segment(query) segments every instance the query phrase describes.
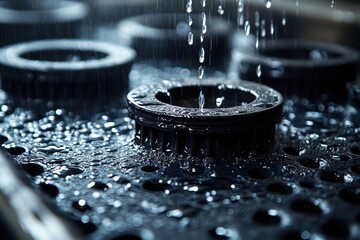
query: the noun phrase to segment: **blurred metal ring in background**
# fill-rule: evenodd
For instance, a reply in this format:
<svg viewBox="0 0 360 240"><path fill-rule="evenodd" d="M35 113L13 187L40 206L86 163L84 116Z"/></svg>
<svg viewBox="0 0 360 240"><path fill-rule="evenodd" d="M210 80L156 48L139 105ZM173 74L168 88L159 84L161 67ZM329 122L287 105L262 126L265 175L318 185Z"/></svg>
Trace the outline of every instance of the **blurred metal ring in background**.
<svg viewBox="0 0 360 240"><path fill-rule="evenodd" d="M188 22L188 16L185 14L174 14L168 13L166 14L153 14L138 16L121 21L117 28L118 41L123 44L127 44L133 47L137 51L139 58L151 60L168 59L177 64L187 66L189 65L196 66L199 60L200 41L201 27L202 21L200 16L192 16L193 24L190 29ZM204 48L206 52L204 61L205 65L214 67L225 65L228 61L229 55L229 40L235 27L219 17L212 17L208 19L208 25L204 40ZM188 37L190 30L193 34L193 44L189 46L188 41Z"/></svg>
<svg viewBox="0 0 360 240"><path fill-rule="evenodd" d="M59 0L55 1L49 0L37 0L25 1L15 0L13 1L0 1L0 31L3 35L0 39L0 46L25 41L40 39L59 38L73 38L77 36L82 22L88 14L88 6L84 3L66 0Z"/></svg>
<svg viewBox="0 0 360 240"><path fill-rule="evenodd" d="M17 44L6 47L0 50L0 71L2 88L7 93L8 97L16 103L22 106L31 105L37 105L38 101L42 106L46 102L51 102L51 105L68 108L86 107L88 102L100 106L113 100L118 100L124 97L128 90L128 75L134 59L136 55L135 51L129 48L102 42L87 40L69 40L61 39L59 40L47 40L30 42Z"/></svg>
<svg viewBox="0 0 360 240"><path fill-rule="evenodd" d="M233 51L233 61L238 64L239 78L245 80L258 81L279 91L286 97L295 95L306 98L320 100L319 96L323 94L326 100L341 102L347 101L346 96L347 94L346 83L355 81L358 69L359 56L356 51L338 45L307 41L280 40L272 41L268 41L260 41L258 52L243 52L237 50Z"/></svg>

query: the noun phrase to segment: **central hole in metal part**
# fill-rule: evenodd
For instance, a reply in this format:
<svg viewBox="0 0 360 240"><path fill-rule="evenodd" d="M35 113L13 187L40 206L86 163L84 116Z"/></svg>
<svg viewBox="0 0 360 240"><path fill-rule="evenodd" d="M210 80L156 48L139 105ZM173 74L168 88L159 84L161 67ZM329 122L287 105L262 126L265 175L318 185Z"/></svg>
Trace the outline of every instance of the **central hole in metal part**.
<svg viewBox="0 0 360 240"><path fill-rule="evenodd" d="M204 108L228 108L238 106L240 106L245 103L249 103L253 102L257 98L254 94L249 91L244 91L240 89L221 88L217 86L203 86L202 88L206 98L206 100ZM178 87L169 89L168 92L158 92L155 97L160 101L169 104L182 107L191 108L198 108L199 86L186 86L184 87Z"/></svg>
<svg viewBox="0 0 360 240"><path fill-rule="evenodd" d="M333 52L323 49L318 49L304 46L294 47L288 46L290 47L286 47L279 49L266 49L266 48L260 51L262 55L269 57L281 58L285 59L296 60L306 60L319 61L329 59L334 59L342 57L339 53Z"/></svg>
<svg viewBox="0 0 360 240"><path fill-rule="evenodd" d="M50 0L51 1L37 0L26 1L20 0L21 1L17 0L14 1L1 1L1 4L3 8L11 10L20 11L28 11L26 12L34 11L32 12L41 11L48 11L60 9L66 6L71 4L67 2L58 1L54 1Z"/></svg>
<svg viewBox="0 0 360 240"><path fill-rule="evenodd" d="M33 51L21 54L20 57L24 58L25 59L39 61L62 62L75 62L80 61L97 60L102 59L108 56L108 54L107 53L91 50L79 50L67 49L69 50L63 49L50 49L52 50L47 50Z"/></svg>

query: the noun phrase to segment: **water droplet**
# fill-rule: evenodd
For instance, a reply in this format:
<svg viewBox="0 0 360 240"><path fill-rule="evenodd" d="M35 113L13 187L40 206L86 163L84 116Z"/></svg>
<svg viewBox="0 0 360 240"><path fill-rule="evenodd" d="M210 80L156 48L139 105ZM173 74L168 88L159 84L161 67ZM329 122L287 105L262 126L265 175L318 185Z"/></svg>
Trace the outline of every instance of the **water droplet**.
<svg viewBox="0 0 360 240"><path fill-rule="evenodd" d="M193 45L193 34L194 33L190 32L188 34L188 43L189 45Z"/></svg>
<svg viewBox="0 0 360 240"><path fill-rule="evenodd" d="M191 13L192 11L192 0L188 0L187 4L186 5L186 11L187 13Z"/></svg>
<svg viewBox="0 0 360 240"><path fill-rule="evenodd" d="M65 166L60 166L56 167L52 172L60 177L67 177L67 176L79 174L83 172L84 171L80 168L71 166L67 166L63 165Z"/></svg>
<svg viewBox="0 0 360 240"><path fill-rule="evenodd" d="M65 147L49 146L46 147L40 148L39 147L38 151L50 154L57 153L55 152L67 153L68 151L69 150Z"/></svg>
<svg viewBox="0 0 360 240"><path fill-rule="evenodd" d="M271 21L270 26L270 32L271 36L273 36L275 31L274 23L272 19Z"/></svg>
<svg viewBox="0 0 360 240"><path fill-rule="evenodd" d="M243 26L244 22L244 0L239 0L238 3L238 10L237 8L238 12L237 21L239 26Z"/></svg>
<svg viewBox="0 0 360 240"><path fill-rule="evenodd" d="M261 66L262 65L258 65L256 69L256 74L258 78L260 78L262 73Z"/></svg>
<svg viewBox="0 0 360 240"><path fill-rule="evenodd" d="M224 14L224 10L221 4L220 6L219 4L218 8L218 12L221 16L222 15Z"/></svg>
<svg viewBox="0 0 360 240"><path fill-rule="evenodd" d="M224 227L220 226L215 228L214 228L209 231L209 234L215 238L213 239L227 239L232 240L239 239L239 235L236 230L228 227Z"/></svg>
<svg viewBox="0 0 360 240"><path fill-rule="evenodd" d="M205 51L203 47L201 47L199 53L199 62L202 63L204 62L205 58Z"/></svg>
<svg viewBox="0 0 360 240"><path fill-rule="evenodd" d="M206 7L206 0L202 0L202 7Z"/></svg>
<svg viewBox="0 0 360 240"><path fill-rule="evenodd" d="M82 199L79 200L74 202L73 201L72 207L78 210L83 212L86 211L93 209L87 204L86 200Z"/></svg>
<svg viewBox="0 0 360 240"><path fill-rule="evenodd" d="M271 8L272 3L271 0L266 0L265 5L267 9Z"/></svg>
<svg viewBox="0 0 360 240"><path fill-rule="evenodd" d="M89 188L100 190L105 191L109 189L109 185L106 184L101 182L94 181L90 183L86 186Z"/></svg>
<svg viewBox="0 0 360 240"><path fill-rule="evenodd" d="M202 66L200 66L198 70L198 77L200 80L203 79L204 75L204 67Z"/></svg>
<svg viewBox="0 0 360 240"><path fill-rule="evenodd" d="M203 91L200 91L198 102L199 102L199 107L200 111L203 111L205 103L205 96Z"/></svg>
<svg viewBox="0 0 360 240"><path fill-rule="evenodd" d="M263 39L266 35L266 24L264 18L261 22L261 37L263 37Z"/></svg>
<svg viewBox="0 0 360 240"><path fill-rule="evenodd" d="M221 97L216 98L216 106L219 107L221 106L225 98L223 96Z"/></svg>
<svg viewBox="0 0 360 240"><path fill-rule="evenodd" d="M257 29L260 25L260 15L258 11L256 11L255 14L255 23L254 24Z"/></svg>
<svg viewBox="0 0 360 240"><path fill-rule="evenodd" d="M201 13L202 25L202 32L201 30L202 34L205 34L207 30L206 20L206 16L205 12L203 12Z"/></svg>
<svg viewBox="0 0 360 240"><path fill-rule="evenodd" d="M284 26L286 26L287 21L286 20L285 12L283 13L282 24Z"/></svg>
<svg viewBox="0 0 360 240"><path fill-rule="evenodd" d="M189 14L188 19L188 23L189 27L191 27L193 23L193 20L191 16Z"/></svg>
<svg viewBox="0 0 360 240"><path fill-rule="evenodd" d="M246 21L244 27L245 35L248 36L249 36L250 32L250 22L248 21Z"/></svg>

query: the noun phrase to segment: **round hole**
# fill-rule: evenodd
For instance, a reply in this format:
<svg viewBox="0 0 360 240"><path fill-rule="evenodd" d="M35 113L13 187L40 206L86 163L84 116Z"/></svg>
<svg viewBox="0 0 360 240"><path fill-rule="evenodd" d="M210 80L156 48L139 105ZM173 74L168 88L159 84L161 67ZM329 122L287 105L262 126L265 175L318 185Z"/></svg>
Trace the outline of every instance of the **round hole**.
<svg viewBox="0 0 360 240"><path fill-rule="evenodd" d="M341 190L339 194L342 199L350 203L360 205L360 187L352 186L354 187L348 187Z"/></svg>
<svg viewBox="0 0 360 240"><path fill-rule="evenodd" d="M287 232L286 232L281 239L284 240L309 240L311 239L311 235L308 231L304 231L292 230Z"/></svg>
<svg viewBox="0 0 360 240"><path fill-rule="evenodd" d="M254 214L253 219L256 223L267 225L278 225L280 224L282 219L278 211L274 209L271 209L267 210L263 210L259 211Z"/></svg>
<svg viewBox="0 0 360 240"><path fill-rule="evenodd" d="M268 185L267 190L268 190L275 193L283 195L288 195L293 193L293 186L291 184L287 183L282 183L278 182L280 183L272 183Z"/></svg>
<svg viewBox="0 0 360 240"><path fill-rule="evenodd" d="M305 158L301 158L299 161L300 165L307 168L315 169L319 168L324 165L325 165L325 161L320 159Z"/></svg>
<svg viewBox="0 0 360 240"><path fill-rule="evenodd" d="M49 196L51 197L55 197L59 194L59 190L58 187L52 184L44 183L40 183L39 185L41 190Z"/></svg>
<svg viewBox="0 0 360 240"><path fill-rule="evenodd" d="M149 165L141 167L141 170L145 172L155 172L159 170L160 169L156 166Z"/></svg>
<svg viewBox="0 0 360 240"><path fill-rule="evenodd" d="M352 147L350 148L350 152L356 155L360 155L360 147L356 146L357 147Z"/></svg>
<svg viewBox="0 0 360 240"><path fill-rule="evenodd" d="M150 191L159 192L164 191L169 188L169 184L166 183L161 180L155 179L150 179L152 180L148 180L144 181L143 186L143 188Z"/></svg>
<svg viewBox="0 0 360 240"><path fill-rule="evenodd" d="M6 136L2 135L0 135L0 145L6 142L7 140L8 142L8 138Z"/></svg>
<svg viewBox="0 0 360 240"><path fill-rule="evenodd" d="M88 211L92 209L92 207L85 201L87 200L81 199L80 200L73 202L72 207L82 212Z"/></svg>
<svg viewBox="0 0 360 240"><path fill-rule="evenodd" d="M109 186L106 184L101 182L95 181L90 183L86 186L89 188L90 188L98 190L105 191L109 189Z"/></svg>
<svg viewBox="0 0 360 240"><path fill-rule="evenodd" d="M131 182L129 179L122 177L115 176L114 178L113 176L113 180L117 183L122 184L127 184Z"/></svg>
<svg viewBox="0 0 360 240"><path fill-rule="evenodd" d="M323 186L319 183L311 180L303 180L305 181L300 181L300 183L299 183L301 187L309 189L318 189L322 187Z"/></svg>
<svg viewBox="0 0 360 240"><path fill-rule="evenodd" d="M283 148L283 150L286 154L294 156L300 156L304 154L305 153L305 149L297 147L289 146L287 146Z"/></svg>
<svg viewBox="0 0 360 240"><path fill-rule="evenodd" d="M338 219L332 219L330 220L329 220L322 225L321 230L325 235L336 238L341 239L348 239L350 236L350 231L349 226L345 221Z"/></svg>
<svg viewBox="0 0 360 240"><path fill-rule="evenodd" d="M43 166L39 164L33 163L25 163L21 165L24 170L32 176L34 176L41 175L44 171L45 170Z"/></svg>
<svg viewBox="0 0 360 240"><path fill-rule="evenodd" d="M46 50L27 52L19 56L25 59L38 61L59 62L76 62L80 61L99 60L104 58L108 56L108 54L103 52L98 51L82 50L72 50L58 49L54 50Z"/></svg>
<svg viewBox="0 0 360 240"><path fill-rule="evenodd" d="M132 230L120 233L115 236L110 238L112 240L151 240L155 239L154 234L150 231L146 229L138 229L136 230Z"/></svg>
<svg viewBox="0 0 360 240"><path fill-rule="evenodd" d="M125 235L120 235L113 238L110 240L142 240L144 239L139 236L135 234L123 234Z"/></svg>
<svg viewBox="0 0 360 240"><path fill-rule="evenodd" d="M255 95L249 91L244 91L240 89L233 89L227 88L223 89L215 86L203 86L202 90L203 90L206 99L205 103L204 108L228 108L238 106L240 106L244 103L250 103L256 99ZM199 86L185 86L180 88L173 88L169 89L167 93L161 92L156 93L155 97L161 102L177 106L189 108L198 108L199 106L198 102L199 96Z"/></svg>
<svg viewBox="0 0 360 240"><path fill-rule="evenodd" d="M291 207L294 211L312 215L321 215L323 212L322 208L319 205L319 204L309 200L305 199L296 199L298 200L294 200L291 204Z"/></svg>
<svg viewBox="0 0 360 240"><path fill-rule="evenodd" d="M298 46L292 45L287 45L289 46L277 49L270 49L266 48L261 50L261 54L265 55L265 56L273 58L277 58L293 60L302 60L319 61L329 59L339 58L341 57L340 53L328 51L329 50L323 49L324 50L313 48L314 47L304 45L299 48Z"/></svg>
<svg viewBox="0 0 360 240"><path fill-rule="evenodd" d="M26 152L26 149L22 147L16 146L14 147L6 148L7 152L8 152L12 155L20 155Z"/></svg>
<svg viewBox="0 0 360 240"><path fill-rule="evenodd" d="M353 181L353 179L351 175L337 172L329 170L325 170L321 172L320 173L319 175L322 180L331 183L339 183L343 184L345 183L349 183Z"/></svg>
<svg viewBox="0 0 360 240"><path fill-rule="evenodd" d="M253 168L248 171L248 175L252 178L259 179L261 180L270 178L274 176L275 175L274 172L268 169L264 168Z"/></svg>
<svg viewBox="0 0 360 240"><path fill-rule="evenodd" d="M355 173L356 174L360 175L360 165L356 165L351 167L351 171Z"/></svg>

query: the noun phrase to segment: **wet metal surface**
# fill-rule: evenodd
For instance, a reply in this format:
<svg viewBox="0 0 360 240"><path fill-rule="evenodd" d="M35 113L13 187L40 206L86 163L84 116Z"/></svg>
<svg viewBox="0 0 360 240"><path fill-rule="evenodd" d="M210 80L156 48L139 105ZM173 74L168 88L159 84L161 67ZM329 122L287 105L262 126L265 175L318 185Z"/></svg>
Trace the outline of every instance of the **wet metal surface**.
<svg viewBox="0 0 360 240"><path fill-rule="evenodd" d="M292 99L285 102L285 117L278 126L275 151L266 154L252 153L235 159L216 161L209 158L199 159L149 150L134 144L134 123L128 116L128 109L119 109L97 114L86 120L58 108L45 114L38 114L2 104L0 115L0 141L3 146L29 175L33 186L69 217L76 219L80 229L87 233L88 239L338 239L359 239L360 215L360 169L359 164L360 152L359 126L355 108L327 103L310 103L306 100ZM133 69L143 71L129 74L133 79L140 74L143 82L156 78L146 72L146 67L135 65ZM180 69L165 69L156 77L167 76Z"/></svg>

